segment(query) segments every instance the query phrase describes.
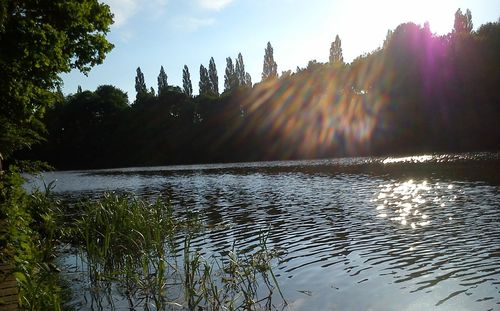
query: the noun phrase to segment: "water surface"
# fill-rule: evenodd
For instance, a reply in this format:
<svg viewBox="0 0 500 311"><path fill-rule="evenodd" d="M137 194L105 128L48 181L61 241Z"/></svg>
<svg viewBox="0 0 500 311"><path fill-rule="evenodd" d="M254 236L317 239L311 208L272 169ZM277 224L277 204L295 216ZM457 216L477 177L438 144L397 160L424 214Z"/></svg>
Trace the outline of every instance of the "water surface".
<svg viewBox="0 0 500 311"><path fill-rule="evenodd" d="M197 210L208 229L193 239L193 246L208 254L222 254L235 245L238 249L250 251L258 245L260 232L269 231L268 246L281 250L283 254L274 270L291 310L496 310L500 309L500 176L500 155L491 153L430 155L396 158L352 158L325 160L179 166L45 173L45 182L57 179L55 191L67 198L94 197L105 191L130 191L147 197L170 196L177 213Z"/></svg>

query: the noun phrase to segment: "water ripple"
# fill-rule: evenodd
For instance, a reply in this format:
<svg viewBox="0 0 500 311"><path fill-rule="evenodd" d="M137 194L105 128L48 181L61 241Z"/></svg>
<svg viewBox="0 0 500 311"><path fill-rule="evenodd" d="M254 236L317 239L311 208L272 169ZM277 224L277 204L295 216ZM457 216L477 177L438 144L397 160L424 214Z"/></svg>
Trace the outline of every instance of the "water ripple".
<svg viewBox="0 0 500 311"><path fill-rule="evenodd" d="M66 183L61 193L87 193L89 185L104 184L106 189L129 190L145 195L169 194L177 213L194 210L199 212L208 229L193 239L192 246L206 253L221 254L235 247L244 252L252 252L259 242L259 234L269 231L268 246L283 251L275 273L293 309L323 310L328 306L336 305L346 309L373 309L377 310L428 309L464 310L497 309L500 303L500 180L496 173L500 167L499 154L463 154L459 155L431 155L401 158L366 158L289 162L257 163L97 171L84 173L84 190Z"/></svg>

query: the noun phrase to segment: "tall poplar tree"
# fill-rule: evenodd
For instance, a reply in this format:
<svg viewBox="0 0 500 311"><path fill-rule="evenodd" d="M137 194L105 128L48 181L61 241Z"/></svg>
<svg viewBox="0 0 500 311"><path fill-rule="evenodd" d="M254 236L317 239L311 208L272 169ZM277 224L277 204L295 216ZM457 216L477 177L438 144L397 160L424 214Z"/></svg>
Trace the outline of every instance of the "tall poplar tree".
<svg viewBox="0 0 500 311"><path fill-rule="evenodd" d="M330 64L334 65L335 64L344 64L342 49L341 44L341 40L338 35L336 35L335 40L331 45L330 52L329 60Z"/></svg>
<svg viewBox="0 0 500 311"><path fill-rule="evenodd" d="M247 72L245 75L245 85L248 87L252 87L252 80L250 74Z"/></svg>
<svg viewBox="0 0 500 311"><path fill-rule="evenodd" d="M145 94L147 93L147 89L145 81L144 76L139 66L136 70L135 85L135 89L137 93L136 98L143 94Z"/></svg>
<svg viewBox="0 0 500 311"><path fill-rule="evenodd" d="M274 62L273 49L269 41L265 50L262 77L262 81L268 80L269 79L273 79L278 77L277 69L277 65L275 61Z"/></svg>
<svg viewBox="0 0 500 311"><path fill-rule="evenodd" d="M211 85L208 71L207 70L203 65L200 65L200 73L199 90L199 94L202 95L210 95L211 93Z"/></svg>
<svg viewBox="0 0 500 311"><path fill-rule="evenodd" d="M456 11L455 15L453 33L457 34L466 33L470 34L471 33L473 29L472 16L471 11L467 8L466 13L462 13L461 9L460 8Z"/></svg>
<svg viewBox="0 0 500 311"><path fill-rule="evenodd" d="M245 68L242 55L243 54L239 53L236 62L235 71L239 86L244 86L246 85L245 76L246 75Z"/></svg>
<svg viewBox="0 0 500 311"><path fill-rule="evenodd" d="M210 85L211 93L216 96L220 95L219 94L218 83L218 78L216 66L214 60L212 56L209 63L208 75L209 74Z"/></svg>
<svg viewBox="0 0 500 311"><path fill-rule="evenodd" d="M192 83L190 77L189 69L188 69L187 65L184 65L183 72L183 90L185 94L189 97L192 97L193 90L192 87Z"/></svg>
<svg viewBox="0 0 500 311"><path fill-rule="evenodd" d="M226 66L224 79L224 83L225 91L232 91L237 88L237 84L238 82L234 66L231 57L227 57L226 60Z"/></svg>
<svg viewBox="0 0 500 311"><path fill-rule="evenodd" d="M162 65L157 79L158 83L158 96L159 96L167 89L168 85L167 78L168 80L167 74L166 74L164 69Z"/></svg>

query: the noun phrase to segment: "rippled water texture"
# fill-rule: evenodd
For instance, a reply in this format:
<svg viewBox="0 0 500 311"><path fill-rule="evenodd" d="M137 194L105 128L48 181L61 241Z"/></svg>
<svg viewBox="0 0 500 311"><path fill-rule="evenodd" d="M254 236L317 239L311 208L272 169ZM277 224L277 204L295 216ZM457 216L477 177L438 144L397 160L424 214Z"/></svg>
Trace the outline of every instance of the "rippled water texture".
<svg viewBox="0 0 500 311"><path fill-rule="evenodd" d="M284 250L284 254L275 271L291 310L427 310L431 309L456 310L500 310L500 154L462 154L457 155L431 155L401 158L361 158L330 160L165 167L76 172L58 172L45 175L45 180L59 179L56 190L69 197L84 197L108 190L126 190L149 196L170 195L176 210L196 209L200 212L209 229L194 240L192 244L208 253L219 253L231 248L234 242L239 249L252 249L258 242L258 232L270 229L269 246Z"/></svg>

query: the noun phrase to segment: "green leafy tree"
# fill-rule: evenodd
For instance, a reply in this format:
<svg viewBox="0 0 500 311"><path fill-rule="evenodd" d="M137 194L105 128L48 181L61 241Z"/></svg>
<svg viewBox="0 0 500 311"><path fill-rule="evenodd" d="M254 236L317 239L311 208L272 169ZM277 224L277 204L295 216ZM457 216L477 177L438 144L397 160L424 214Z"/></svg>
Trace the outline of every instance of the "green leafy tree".
<svg viewBox="0 0 500 311"><path fill-rule="evenodd" d="M239 53L237 58L235 67L235 71L239 86L246 86L246 73L243 58L241 53Z"/></svg>
<svg viewBox="0 0 500 311"><path fill-rule="evenodd" d="M209 74L210 85L211 93L216 96L220 95L219 94L218 83L218 78L216 66L214 60L212 56L209 63L208 75Z"/></svg>
<svg viewBox="0 0 500 311"><path fill-rule="evenodd" d="M224 85L225 89L225 91L232 91L236 89L238 85L238 81L234 66L231 57L227 57L226 60L226 66L224 79L225 81Z"/></svg>
<svg viewBox="0 0 500 311"><path fill-rule="evenodd" d="M274 60L273 51L273 49L270 42L268 42L265 51L262 76L262 81L268 80L269 79L273 79L278 77L277 70L277 64Z"/></svg>
<svg viewBox="0 0 500 311"><path fill-rule="evenodd" d="M190 77L189 69L188 69L187 65L184 65L183 72L183 90L185 94L189 97L192 97L193 90L192 87L192 83Z"/></svg>
<svg viewBox="0 0 500 311"><path fill-rule="evenodd" d="M46 109L58 99L57 86L62 82L58 74L75 69L87 74L92 67L102 62L113 46L105 37L113 21L109 6L96 0L71 1L67 0L47 1L26 0L22 1L0 1L0 95L0 146L0 153L5 158L11 157L14 151L41 141L44 127L40 121Z"/></svg>
<svg viewBox="0 0 500 311"><path fill-rule="evenodd" d="M211 93L211 84L210 82L208 70L202 65L200 65L200 73L199 90L199 94L202 95L210 95Z"/></svg>
<svg viewBox="0 0 500 311"><path fill-rule="evenodd" d="M331 45L330 52L329 60L330 64L334 65L339 64L344 64L342 49L341 44L341 40L338 35L336 35L335 40Z"/></svg>
<svg viewBox="0 0 500 311"><path fill-rule="evenodd" d="M137 96L139 96L139 94L147 93L147 89L144 77L144 75L141 70L139 66L136 70L135 85L135 89L137 93Z"/></svg>
<svg viewBox="0 0 500 311"><path fill-rule="evenodd" d="M167 78L168 80L168 78L162 65L157 79L158 83L158 96L160 96L163 92L167 90L168 86Z"/></svg>
<svg viewBox="0 0 500 311"><path fill-rule="evenodd" d="M453 33L458 34L469 34L472 32L473 28L472 18L471 11L467 8L466 13L462 13L461 9L460 8L456 11L455 15Z"/></svg>
<svg viewBox="0 0 500 311"><path fill-rule="evenodd" d="M248 72L246 73L245 74L245 85L248 87L252 87L252 81L251 76Z"/></svg>

